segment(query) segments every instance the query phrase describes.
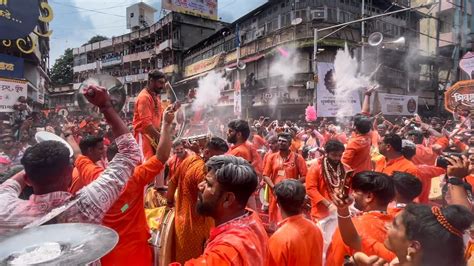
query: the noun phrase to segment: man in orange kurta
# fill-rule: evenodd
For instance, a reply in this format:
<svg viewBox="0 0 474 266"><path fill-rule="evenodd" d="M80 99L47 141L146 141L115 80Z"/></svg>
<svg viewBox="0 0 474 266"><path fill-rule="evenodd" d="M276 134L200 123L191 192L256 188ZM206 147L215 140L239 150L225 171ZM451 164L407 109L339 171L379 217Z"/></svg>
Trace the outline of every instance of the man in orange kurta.
<svg viewBox="0 0 474 266"><path fill-rule="evenodd" d="M341 158L344 151L344 146L340 141L330 140L325 144L324 149L326 153L325 157L320 158L309 168L306 180L306 191L311 201L311 215L313 220L318 223L323 233L324 243L323 249L324 255L332 239L332 236L337 226L337 221L335 213L335 207L332 203L331 195L331 189L329 186L329 180L323 168L324 163L326 163L336 171L340 169L343 175L345 170L341 162Z"/></svg>
<svg viewBox="0 0 474 266"><path fill-rule="evenodd" d="M270 266L301 265L308 265L321 266L323 254L323 238L320 229L316 227L314 223L304 217L302 213L302 209L305 202L305 189L303 184L296 180L291 180L287 179L276 185L274 189L277 201L284 219L283 221L279 223L279 229L269 238L269 254L266 265Z"/></svg>
<svg viewBox="0 0 474 266"><path fill-rule="evenodd" d="M205 162L212 156L224 154L227 151L228 147L225 141L216 137L212 137L209 141L204 152L204 159L197 155L189 155L179 166L171 177L168 186L168 192L167 199L169 206L175 202L175 220L174 224L175 230L174 244L175 256L174 261L182 263L190 259L195 258L202 254L206 241L209 237L210 230L214 223L211 218L198 215L196 208L199 189L197 185L203 181L207 173Z"/></svg>
<svg viewBox="0 0 474 266"><path fill-rule="evenodd" d="M142 90L137 97L135 102L133 122L133 130L134 136L142 150L145 160L153 156L155 153L150 138L156 142L159 140L159 130L161 121L162 113L161 99L160 99L159 95L166 83L166 78L164 74L157 70L151 70L148 75L148 86Z"/></svg>
<svg viewBox="0 0 474 266"><path fill-rule="evenodd" d="M197 210L200 215L213 217L217 227L211 230L210 237L203 254L199 257L186 262L185 265L264 265L268 254L268 236L258 215L251 210L245 209L249 196L256 190L258 183L258 177L250 164L242 158L228 155L211 157L205 164L209 170L204 181L199 184Z"/></svg>
<svg viewBox="0 0 474 266"><path fill-rule="evenodd" d="M423 144L424 140L423 132L415 130L413 130L408 132L408 140L410 140L414 143L416 144L416 153L411 160L415 165L435 165L438 154L434 152L431 146L432 145L427 145Z"/></svg>
<svg viewBox="0 0 474 266"><path fill-rule="evenodd" d="M367 171L372 169L372 165L370 153L372 136L370 131L372 126L370 119L364 115L359 114L354 117L354 128L355 134L349 141L345 150L344 154L342 158L342 162L355 172L355 174L363 171Z"/></svg>
<svg viewBox="0 0 474 266"><path fill-rule="evenodd" d="M393 217L387 214L387 205L395 198L395 190L392 178L382 173L372 172L361 172L353 177L351 188L352 188L352 196L354 199L354 207L361 211L363 214L350 218L350 212L348 206L338 206L338 214L339 226L334 235L330 246L327 252L327 257L326 265L330 266L335 265L343 265L345 256L353 254L354 249L358 249L368 255L376 255L377 251L374 248L374 241L379 244L383 245L387 234L387 226L392 223ZM351 219L354 226L359 237L357 240L352 239L354 235L349 229L353 227L346 227L347 224L345 219ZM347 246L345 243L352 245L357 243L361 246L355 247ZM373 241L363 241L367 239L375 240Z"/></svg>
<svg viewBox="0 0 474 266"><path fill-rule="evenodd" d="M148 244L148 240L150 237L149 231L144 210L144 189L164 167L164 162L168 159L171 148L171 124L173 117L168 110L165 113L165 123L163 123L163 133L160 139L157 150L157 154L142 164L136 167L131 178L130 178L121 195L108 211L101 223L115 230L119 235L119 241L113 250L101 259L101 265L152 265L152 252ZM104 170L87 157L80 155L76 160L76 166L86 185L95 180ZM110 145L107 151L109 161L113 159L118 150L116 145ZM82 187L74 187L70 193L76 193Z"/></svg>
<svg viewBox="0 0 474 266"><path fill-rule="evenodd" d="M268 161L265 167L263 174L265 182L269 185L272 190L274 186L283 180L288 179L297 179L304 182L307 172L307 168L306 163L302 156L289 150L292 138L288 133L280 133L278 136L278 142L280 151L269 156ZM282 219L278 209L273 193L270 193L269 218L271 224L275 225Z"/></svg>
<svg viewBox="0 0 474 266"><path fill-rule="evenodd" d="M190 155L188 151L186 150L182 141L178 140L173 143L173 155L168 159L167 163L166 163L169 169L168 176L169 178L173 176L178 166Z"/></svg>

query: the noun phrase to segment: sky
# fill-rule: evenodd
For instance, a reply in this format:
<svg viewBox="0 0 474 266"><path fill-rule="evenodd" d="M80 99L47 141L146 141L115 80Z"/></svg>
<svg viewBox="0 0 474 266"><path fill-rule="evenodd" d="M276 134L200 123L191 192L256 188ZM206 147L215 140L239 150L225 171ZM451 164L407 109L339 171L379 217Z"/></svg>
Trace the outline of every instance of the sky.
<svg viewBox="0 0 474 266"><path fill-rule="evenodd" d="M125 18L126 7L138 2L140 2L136 0L49 0L49 4L53 7L54 18L50 25L51 30L53 30L50 41L50 67L54 64L55 60L63 54L65 49L79 47L95 35L102 35L108 37L119 36L130 31L126 29L126 16ZM268 1L266 0L219 0L218 5L218 15L224 22L232 22L259 6ZM154 18L158 19L161 12L161 1L157 0L144 0L144 2L154 7L157 11Z"/></svg>

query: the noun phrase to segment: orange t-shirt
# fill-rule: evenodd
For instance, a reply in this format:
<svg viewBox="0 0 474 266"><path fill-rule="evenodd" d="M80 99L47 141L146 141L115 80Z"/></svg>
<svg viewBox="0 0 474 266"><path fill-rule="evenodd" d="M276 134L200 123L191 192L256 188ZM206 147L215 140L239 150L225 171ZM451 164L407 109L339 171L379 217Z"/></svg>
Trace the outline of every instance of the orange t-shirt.
<svg viewBox="0 0 474 266"><path fill-rule="evenodd" d="M93 162L88 157L83 155L79 155L75 161L75 167L73 171L72 182L71 186L69 188L69 192L73 194L77 193L81 189L94 181L105 169L97 165Z"/></svg>
<svg viewBox="0 0 474 266"><path fill-rule="evenodd" d="M267 145L267 144L265 140L259 135L258 134L254 134L253 137L252 142L255 148L258 149L262 147L268 146Z"/></svg>
<svg viewBox="0 0 474 266"><path fill-rule="evenodd" d="M344 153L342 159L343 164L347 165L350 169L354 170L354 174L364 171L368 171L372 169L372 163L370 153L371 145L371 141L372 135L370 133L362 135L357 134L351 139L349 141L346 148Z"/></svg>
<svg viewBox="0 0 474 266"><path fill-rule="evenodd" d="M144 209L144 187L154 180L155 176L164 168L163 164L154 156L148 160L135 168L132 176L127 183L121 195L107 212L102 222L102 224L115 230L119 235L119 241L113 250L101 259L102 265L151 265L152 261L152 253L147 242L150 236L145 214ZM97 179L102 172L91 160L84 156L80 156L76 161L77 168L79 173L87 185Z"/></svg>
<svg viewBox="0 0 474 266"><path fill-rule="evenodd" d="M238 157L240 157L246 160L250 163L251 163L258 175L262 175L261 174L263 170L263 164L262 159L255 148L254 147L251 142L245 141L247 142L231 147L230 149L227 153L228 155L232 155Z"/></svg>
<svg viewBox="0 0 474 266"><path fill-rule="evenodd" d="M322 171L322 158L320 158L314 164L310 166L306 178L306 190L307 194L311 200L311 215L313 218L320 219L327 217L329 214L329 209L325 206L318 204L325 199L331 201L331 197L327 187L326 181L324 178Z"/></svg>
<svg viewBox="0 0 474 266"><path fill-rule="evenodd" d="M417 168L413 163L402 156L398 157L398 158L391 160L387 162L384 156L381 160L380 160L376 162L375 170L376 172L380 172L388 175L392 175L394 171L405 172L411 174L418 177L418 173Z"/></svg>
<svg viewBox="0 0 474 266"><path fill-rule="evenodd" d="M428 165L418 165L417 177L419 178L422 183L422 191L417 200L420 203L426 204L429 203L429 196L431 188L431 179L446 173L446 170L442 168L434 166Z"/></svg>
<svg viewBox="0 0 474 266"><path fill-rule="evenodd" d="M113 250L101 259L102 265L152 265L152 251L148 244L148 239L150 238L149 229L144 210L144 188L161 172L164 167L163 163L153 156L141 165L136 167L132 176L126 185L121 195L106 214L103 220L102 224L115 230L119 235L119 241Z"/></svg>
<svg viewBox="0 0 474 266"><path fill-rule="evenodd" d="M387 225L391 223L393 219L393 217L385 213L377 212L366 212L359 216L352 218L353 223L361 239L370 239L375 241L362 241L362 249L361 251L369 256L378 254L374 247L374 243L378 243L382 244L385 240L387 233ZM330 266L337 265L343 265L345 255L352 255L353 251L349 247L344 244L340 231L336 229L331 243L328 249L326 259L327 257L326 265Z"/></svg>
<svg viewBox="0 0 474 266"><path fill-rule="evenodd" d="M286 218L279 224L280 228L269 238L269 255L265 264L269 266L288 265L301 265L322 266L323 245L323 238L320 229L312 222L308 220L301 214Z"/></svg>
<svg viewBox="0 0 474 266"><path fill-rule="evenodd" d="M228 152L227 153L228 155L232 155L238 157L240 157L250 162L252 161L252 155L250 150L249 147L246 146L246 143L242 143L242 144L232 146Z"/></svg>
<svg viewBox="0 0 474 266"><path fill-rule="evenodd" d="M417 144L416 147L416 153L411 160L415 165L435 165L437 156L439 156L435 153L434 153L431 147L425 147L427 146L421 144Z"/></svg>

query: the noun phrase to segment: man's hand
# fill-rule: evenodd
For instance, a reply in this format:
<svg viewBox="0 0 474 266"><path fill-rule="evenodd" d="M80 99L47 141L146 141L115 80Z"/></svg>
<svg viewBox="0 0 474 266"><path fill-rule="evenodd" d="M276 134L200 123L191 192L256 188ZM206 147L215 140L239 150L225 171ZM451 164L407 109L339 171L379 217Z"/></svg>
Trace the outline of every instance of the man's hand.
<svg viewBox="0 0 474 266"><path fill-rule="evenodd" d="M163 116L163 119L166 124L172 124L173 121L175 116L174 106L172 104L165 109Z"/></svg>
<svg viewBox="0 0 474 266"><path fill-rule="evenodd" d="M83 90L84 95L89 102L94 105L100 108L111 107L112 107L110 97L107 92L106 88L98 86L93 85L89 85Z"/></svg>
<svg viewBox="0 0 474 266"><path fill-rule="evenodd" d="M455 157L445 157L446 159L450 164L447 168L447 174L448 176L452 176L460 178L463 178L469 175L469 168L470 164L468 159L464 156L461 157L463 158Z"/></svg>
<svg viewBox="0 0 474 266"><path fill-rule="evenodd" d="M349 197L343 197L343 193L341 192L336 191L336 192L330 194L333 203L337 208L339 210L344 210L349 208L349 207L353 202L354 201L353 198Z"/></svg>
<svg viewBox="0 0 474 266"><path fill-rule="evenodd" d="M352 256L354 265L367 266L380 266L385 265L386 262L382 259L377 256L373 255L372 256L368 256L365 254L361 252L357 252Z"/></svg>
<svg viewBox="0 0 474 266"><path fill-rule="evenodd" d="M367 88L365 92L365 95L370 96L371 96L374 91L378 88L378 85L374 85L374 86Z"/></svg>

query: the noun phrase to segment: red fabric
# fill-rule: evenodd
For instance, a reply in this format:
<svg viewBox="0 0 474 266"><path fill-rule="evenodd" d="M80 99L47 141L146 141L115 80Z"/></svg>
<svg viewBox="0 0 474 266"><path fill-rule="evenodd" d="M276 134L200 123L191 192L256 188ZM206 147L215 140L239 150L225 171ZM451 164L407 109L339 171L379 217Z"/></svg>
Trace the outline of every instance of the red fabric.
<svg viewBox="0 0 474 266"><path fill-rule="evenodd" d="M307 175L307 168L306 163L302 156L296 153L291 152L284 162L281 156L279 151L275 153L270 155L270 156L263 172L263 175L269 177L275 185L282 181L286 179L298 179ZM269 218L271 223L276 223L280 221L281 217L277 206L276 201L272 193L270 193L269 202Z"/></svg>
<svg viewBox="0 0 474 266"><path fill-rule="evenodd" d="M372 165L370 153L372 136L370 133L364 135L356 134L348 143L342 158L342 162L346 165L356 173L358 173L363 171L367 171L372 169Z"/></svg>
<svg viewBox="0 0 474 266"><path fill-rule="evenodd" d="M327 207L318 203L325 199L331 201L330 193L323 175L322 168L322 158L319 158L309 169L306 178L306 190L307 194L311 200L311 216L317 219L321 219L326 217L329 215L329 211Z"/></svg>
<svg viewBox="0 0 474 266"><path fill-rule="evenodd" d="M250 214L244 217L235 219L212 229L210 235L208 242L203 255L198 258L188 261L184 264L190 266L199 265L206 265L211 266L216 265L251 266L264 265L268 254L268 236L258 215L251 210L247 210Z"/></svg>
<svg viewBox="0 0 474 266"><path fill-rule="evenodd" d="M312 222L308 220L302 215L296 215L287 218L280 223L280 228L269 238L269 255L266 264L268 266L301 265L322 266L323 245L323 238L320 229Z"/></svg>
<svg viewBox="0 0 474 266"><path fill-rule="evenodd" d="M144 187L153 180L158 173L164 168L163 164L154 156L142 164L136 167L132 176L127 183L121 195L107 212L102 222L102 224L115 230L119 235L119 241L113 250L101 259L102 265L151 265L152 261L152 253L147 241L150 236L145 214L143 207L144 205ZM104 170L97 166L88 158L84 156L79 156L76 160L76 164L77 170L82 180L81 184L85 186L97 179ZM76 187L74 192L81 189Z"/></svg>
<svg viewBox="0 0 474 266"><path fill-rule="evenodd" d="M394 218L390 215L378 212L367 212L359 216L352 218L355 227L361 239L370 239L374 241L362 241L362 249L361 251L369 256L378 254L376 248L374 248L375 244L378 243L383 245L387 234L387 225L391 223ZM353 252L344 243L339 229L336 229L331 243L328 249L326 259L327 257L326 266L343 265L345 255L352 255Z"/></svg>
<svg viewBox="0 0 474 266"><path fill-rule="evenodd" d="M258 149L262 147L266 147L267 145L266 141L260 136L258 134L254 134L253 137L252 142L255 148Z"/></svg>
<svg viewBox="0 0 474 266"><path fill-rule="evenodd" d="M247 141L247 142L231 147L227 154L242 158L246 160L251 163L255 170L256 170L257 174L261 175L263 171L263 163L261 158L257 151L251 143Z"/></svg>
<svg viewBox="0 0 474 266"><path fill-rule="evenodd" d="M418 165L417 177L419 178L422 183L422 191L417 200L420 203L426 204L429 203L429 196L431 188L431 179L446 173L445 169L439 167L427 165Z"/></svg>
<svg viewBox="0 0 474 266"><path fill-rule="evenodd" d="M411 174L418 177L418 172L417 168L413 163L402 156L398 157L398 158L391 160L387 162L384 158L376 162L375 171L387 174L388 175L392 175L394 171L405 172Z"/></svg>
<svg viewBox="0 0 474 266"><path fill-rule="evenodd" d="M439 156L437 154L433 152L431 146L427 147L421 144L417 144L416 147L416 155L410 160L416 165L435 165L437 156Z"/></svg>
<svg viewBox="0 0 474 266"><path fill-rule="evenodd" d="M145 135L144 129L150 125L151 125L159 131L162 117L162 110L161 101L159 96L154 96L149 93L147 89L143 89L136 98L134 114L133 121L132 123L134 132L134 136L137 141L139 140L139 133L143 134L142 139L142 149L145 159L147 159L153 156L154 152L149 140Z"/></svg>

